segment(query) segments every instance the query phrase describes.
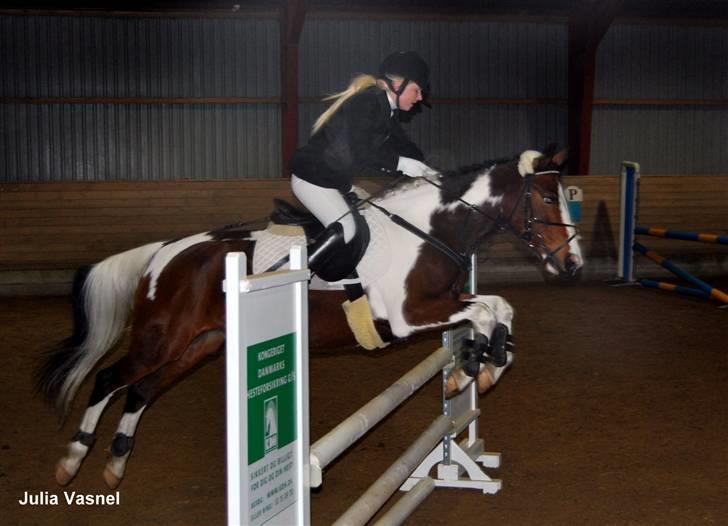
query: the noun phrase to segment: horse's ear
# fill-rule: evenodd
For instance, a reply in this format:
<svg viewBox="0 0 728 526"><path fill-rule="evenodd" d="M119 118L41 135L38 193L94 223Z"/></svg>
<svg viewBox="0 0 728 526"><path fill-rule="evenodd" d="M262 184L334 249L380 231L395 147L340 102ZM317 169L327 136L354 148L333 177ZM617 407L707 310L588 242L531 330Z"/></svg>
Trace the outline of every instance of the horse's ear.
<svg viewBox="0 0 728 526"><path fill-rule="evenodd" d="M552 162L560 169L564 166L568 158L568 147L559 152L554 154L552 158Z"/></svg>

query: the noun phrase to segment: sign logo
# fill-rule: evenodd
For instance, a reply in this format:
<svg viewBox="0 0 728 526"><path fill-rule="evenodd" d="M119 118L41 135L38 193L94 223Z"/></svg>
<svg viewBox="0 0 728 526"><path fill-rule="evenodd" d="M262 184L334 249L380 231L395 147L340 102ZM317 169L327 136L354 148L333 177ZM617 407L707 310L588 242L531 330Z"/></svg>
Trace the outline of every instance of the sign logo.
<svg viewBox="0 0 728 526"><path fill-rule="evenodd" d="M264 402L264 441L265 443L264 450L266 454L278 448L278 397L276 396L266 399Z"/></svg>

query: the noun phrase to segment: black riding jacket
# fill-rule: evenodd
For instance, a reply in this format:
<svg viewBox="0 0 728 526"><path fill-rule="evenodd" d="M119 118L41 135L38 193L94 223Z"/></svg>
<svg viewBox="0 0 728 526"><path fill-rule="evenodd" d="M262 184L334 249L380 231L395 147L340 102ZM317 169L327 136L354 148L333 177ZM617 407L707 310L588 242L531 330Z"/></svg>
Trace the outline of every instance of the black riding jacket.
<svg viewBox="0 0 728 526"><path fill-rule="evenodd" d="M291 164L292 171L296 176L313 184L346 192L350 189L354 177L394 174L401 155L422 161L424 157L420 149L407 137L398 120L397 112L390 118L391 110L386 93L377 87L370 87L348 99L310 139L307 144L295 151Z"/></svg>

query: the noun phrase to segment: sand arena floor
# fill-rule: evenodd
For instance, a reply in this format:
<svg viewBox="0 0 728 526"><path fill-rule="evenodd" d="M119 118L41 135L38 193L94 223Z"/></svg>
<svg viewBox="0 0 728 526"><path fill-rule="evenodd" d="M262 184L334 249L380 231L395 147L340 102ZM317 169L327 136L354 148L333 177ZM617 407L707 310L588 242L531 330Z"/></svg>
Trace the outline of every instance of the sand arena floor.
<svg viewBox="0 0 728 526"><path fill-rule="evenodd" d="M494 390L481 398L480 431L489 450L502 452L502 467L490 473L503 481L503 489L494 496L470 491L436 490L408 522L413 525L478 524L521 525L649 525L726 524L728 510L728 312L701 300L633 287L614 289L600 283L584 283L564 288L545 284L498 287L489 291L504 295L516 308L516 363ZM65 298L0 299L0 386L4 432L0 442L0 523L11 525L122 525L133 524L216 525L225 523L225 456L224 361L220 359L206 365L157 401L143 417L125 479L119 489L120 504L112 506L67 506L53 478L54 466L77 426L92 383L86 381L67 424L59 431L55 416L32 391L31 376L36 356L48 343L65 337L71 324ZM311 352L311 432L313 441L436 348L439 337L434 335L382 352ZM330 524L397 458L432 420L440 406L438 380L434 380L327 470L323 490L312 497L313 524ZM107 493L101 476L108 447L122 407L118 401L107 410L98 429L98 442L68 490L94 495ZM18 504L26 492L59 495L60 505L31 507Z"/></svg>

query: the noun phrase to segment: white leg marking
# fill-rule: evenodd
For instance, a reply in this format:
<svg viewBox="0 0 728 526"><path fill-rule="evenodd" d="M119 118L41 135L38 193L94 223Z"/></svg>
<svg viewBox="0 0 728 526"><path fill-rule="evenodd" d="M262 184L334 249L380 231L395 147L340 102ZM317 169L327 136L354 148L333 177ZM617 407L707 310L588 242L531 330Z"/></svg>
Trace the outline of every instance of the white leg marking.
<svg viewBox="0 0 728 526"><path fill-rule="evenodd" d="M146 407L146 405L134 413L124 413L117 428L116 433L120 433L130 437L134 436L135 431L142 414ZM131 453L131 450L119 457L111 455L111 458L107 464L106 469L110 471L120 480L123 476L127 461Z"/></svg>
<svg viewBox="0 0 728 526"><path fill-rule="evenodd" d="M69 442L67 455L61 459L59 463L66 471L69 475L74 476L78 471L83 460L90 448L78 441ZM108 395L102 400L94 405L87 408L84 414L79 430L86 433L93 433L97 425L102 413L115 391Z"/></svg>

